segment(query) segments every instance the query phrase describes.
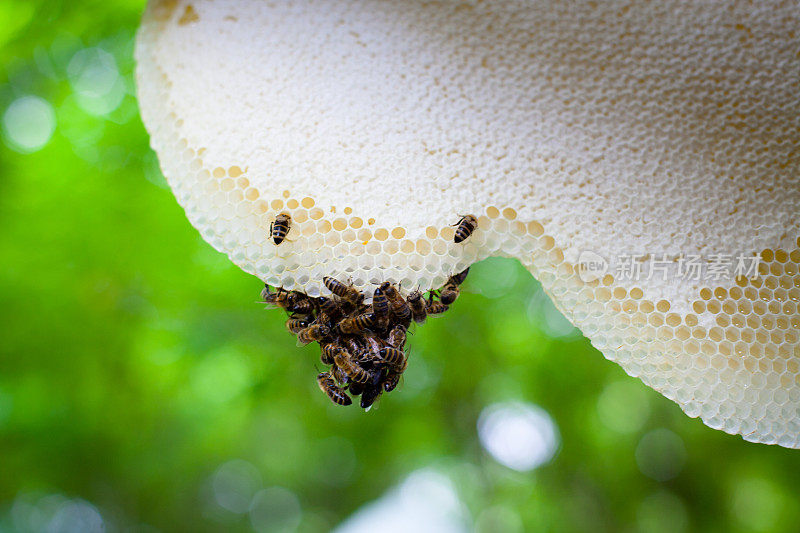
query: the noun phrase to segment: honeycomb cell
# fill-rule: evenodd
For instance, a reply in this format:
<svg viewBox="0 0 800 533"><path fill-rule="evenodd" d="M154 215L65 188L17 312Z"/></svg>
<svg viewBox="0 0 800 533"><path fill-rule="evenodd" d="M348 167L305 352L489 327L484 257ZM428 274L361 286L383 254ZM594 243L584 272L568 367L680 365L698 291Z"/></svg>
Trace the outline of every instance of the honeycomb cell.
<svg viewBox="0 0 800 533"><path fill-rule="evenodd" d="M376 4L359 0L334 4L316 12L294 2L253 3L193 1L205 27L234 10L238 15L209 35L147 13L137 39L137 79L142 115L168 181L189 219L207 241L265 282L319 295L322 275L350 277L362 289L384 279L429 289L474 262L493 255L519 258L564 312L606 356L680 404L689 416L700 416L709 425L757 441L800 447L800 349L798 343L800 297L799 177L790 162L797 149L796 99L798 80L793 6L771 1L744 14L754 27L770 28L770 39L750 43L746 54L729 54L742 47L712 3L610 4L600 11L587 4L552 11L527 2L474 3L468 13L452 14L445 3L379 4L397 16L369 17ZM633 276L613 260L624 254L637 256L644 275L666 251L683 258L698 254L707 273L710 253L760 258L756 273L678 281ZM217 61L210 77L206 58L218 57L219 39L235 49L249 23L272 36L268 53L250 53L246 77L235 61ZM357 21L367 24L382 19L381 38L350 51L324 45ZM318 84L345 98L305 98L301 107L284 95L296 95L306 65ZM281 211L291 215L294 225L283 245L267 245L269 224ZM479 217L479 229L465 243L455 244L453 223L466 212ZM704 94L749 94L759 78L759 105L732 104ZM479 65L484 56L497 59L499 69L465 77L463 65ZM457 15L459 31L440 39L439 23ZM593 279L582 278L580 264L588 256L601 271ZM746 133L731 131L722 118L732 116L749 126ZM421 53L437 72L434 78L416 61ZM531 54L530 33L548 45ZM302 27L309 39L279 39ZM292 76L281 76L287 56L293 58ZM597 60L596 50L627 61ZM585 37L578 48L571 39L578 32ZM399 49L385 45L390 42L414 43ZM615 14L625 8L625 25ZM197 92L197 78L209 81ZM357 75L364 84L346 84Z"/></svg>

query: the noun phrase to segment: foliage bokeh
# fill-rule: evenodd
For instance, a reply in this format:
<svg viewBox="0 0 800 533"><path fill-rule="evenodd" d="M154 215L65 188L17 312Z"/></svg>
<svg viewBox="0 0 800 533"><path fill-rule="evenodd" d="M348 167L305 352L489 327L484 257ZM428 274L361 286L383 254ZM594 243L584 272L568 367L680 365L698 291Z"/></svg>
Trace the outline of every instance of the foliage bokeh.
<svg viewBox="0 0 800 533"><path fill-rule="evenodd" d="M800 455L795 451L749 443L707 428L607 360L564 321L532 278L515 262L496 258L474 266L463 295L447 315L415 330L410 340L411 364L402 385L368 413L334 406L316 389L315 347L298 347L283 327L284 316L256 304L261 285L208 246L188 223L164 181L138 115L132 71L133 37L143 5L141 0L83 1L8 0L0 5L0 112L4 121L0 159L0 531L72 531L102 527L109 531L321 531L330 529L420 472L437 474L454 488L459 526L485 531L794 531L800 526ZM484 408L511 400L544 408L558 427L559 446L551 462L524 473L499 464L482 445L476 426ZM36 149L18 144L19 128L42 128L42 121L20 125L9 110L32 95L52 109L55 131Z"/></svg>

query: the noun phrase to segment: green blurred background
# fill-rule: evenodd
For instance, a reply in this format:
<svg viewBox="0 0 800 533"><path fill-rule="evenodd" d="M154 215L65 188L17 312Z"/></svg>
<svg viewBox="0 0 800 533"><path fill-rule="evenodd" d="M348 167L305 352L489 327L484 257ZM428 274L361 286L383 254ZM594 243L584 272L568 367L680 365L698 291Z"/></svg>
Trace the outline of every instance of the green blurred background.
<svg viewBox="0 0 800 533"><path fill-rule="evenodd" d="M138 115L132 72L133 37L144 1L0 1L0 259L0 531L328 531L405 531L800 531L800 452L752 443L709 429L605 359L559 315L537 284L516 262L497 258L474 266L463 295L445 318L432 319L410 337L411 363L403 384L369 412L332 405L315 386L317 354L313 346L298 348L283 327L284 315L255 304L262 285L208 246L190 226L165 183Z"/></svg>

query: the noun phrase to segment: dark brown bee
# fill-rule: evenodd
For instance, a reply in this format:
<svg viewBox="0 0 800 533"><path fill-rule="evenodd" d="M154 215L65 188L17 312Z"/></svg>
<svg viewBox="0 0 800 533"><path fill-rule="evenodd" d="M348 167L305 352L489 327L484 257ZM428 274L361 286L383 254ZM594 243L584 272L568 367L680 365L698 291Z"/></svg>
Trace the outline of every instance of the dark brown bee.
<svg viewBox="0 0 800 533"><path fill-rule="evenodd" d="M340 384L344 385L350 382L350 380L344 370L334 364L331 368L331 372L336 382Z"/></svg>
<svg viewBox="0 0 800 533"><path fill-rule="evenodd" d="M431 300L427 302L426 306L426 310L428 314L439 314L443 313L449 309L449 306L441 302Z"/></svg>
<svg viewBox="0 0 800 533"><path fill-rule="evenodd" d="M363 392L364 388L364 383L352 382L349 387L348 391L351 395L356 396L360 395Z"/></svg>
<svg viewBox="0 0 800 533"><path fill-rule="evenodd" d="M361 292L350 285L346 285L331 277L325 276L323 280L324 285L334 294L347 301L357 306L363 300L363 296Z"/></svg>
<svg viewBox="0 0 800 533"><path fill-rule="evenodd" d="M467 215L462 217L456 225L457 227L455 231L454 242L459 243L467 239L474 231L477 227L478 221L476 217L472 215Z"/></svg>
<svg viewBox="0 0 800 533"><path fill-rule="evenodd" d="M314 304L305 294L295 291L288 294L288 304L286 307L286 311L293 313L307 315L312 313L314 309Z"/></svg>
<svg viewBox="0 0 800 533"><path fill-rule="evenodd" d="M380 395L382 391L381 384L386 375L386 369L371 373L371 381L365 385L361 397L360 406L365 409L369 409L371 406Z"/></svg>
<svg viewBox="0 0 800 533"><path fill-rule="evenodd" d="M365 383L370 379L370 374L353 361L349 353L342 350L335 355L334 361L337 367L341 368L352 382Z"/></svg>
<svg viewBox="0 0 800 533"><path fill-rule="evenodd" d="M265 284L260 294L260 297L262 301L266 301L270 298L272 294L271 292L268 284Z"/></svg>
<svg viewBox="0 0 800 533"><path fill-rule="evenodd" d="M372 365L379 360L377 354L372 352L369 350L364 349L357 353L355 358L355 362L362 366L367 367Z"/></svg>
<svg viewBox="0 0 800 533"><path fill-rule="evenodd" d="M307 344L313 341L320 341L330 334L330 331L328 327L322 324L314 324L298 332L298 340L303 344Z"/></svg>
<svg viewBox="0 0 800 533"><path fill-rule="evenodd" d="M270 224L270 235L276 245L280 245L284 240L290 228L291 222L291 217L287 214L282 213L276 216L276 220Z"/></svg>
<svg viewBox="0 0 800 533"><path fill-rule="evenodd" d="M349 337L343 337L341 341L346 349L352 354L359 353L364 349L364 344L358 341L364 339L357 337L347 336Z"/></svg>
<svg viewBox="0 0 800 533"><path fill-rule="evenodd" d="M321 360L323 364L330 365L334 363L334 358L337 352L341 351L341 347L334 343L326 343L321 346Z"/></svg>
<svg viewBox="0 0 800 533"><path fill-rule="evenodd" d="M338 327L341 332L345 334L358 334L373 326L374 321L371 313L366 313L354 317L344 318L338 323Z"/></svg>
<svg viewBox="0 0 800 533"><path fill-rule="evenodd" d="M456 300L458 296L460 291L457 285L450 283L442 288L439 295L440 300L442 304L448 305L452 304Z"/></svg>
<svg viewBox="0 0 800 533"><path fill-rule="evenodd" d="M333 378L329 372L322 372L317 377L317 381L320 389L336 404L345 406L351 404L352 402L351 398L340 388L336 384Z"/></svg>
<svg viewBox="0 0 800 533"><path fill-rule="evenodd" d="M385 293L380 286L374 290L372 305L373 313L376 325L381 330L385 330L388 325L389 309L389 301Z"/></svg>
<svg viewBox="0 0 800 533"><path fill-rule="evenodd" d="M469 266L466 269L459 273L455 274L448 279L448 284L454 284L457 286L461 285L466 278L469 272Z"/></svg>
<svg viewBox="0 0 800 533"><path fill-rule="evenodd" d="M405 368L407 363L406 357L402 350L390 347L387 347L380 350L379 357L384 361L396 369L402 372Z"/></svg>
<svg viewBox="0 0 800 533"><path fill-rule="evenodd" d="M398 384L402 374L398 372L394 372L390 371L387 375L383 383L383 388L385 392L390 392L395 389Z"/></svg>
<svg viewBox="0 0 800 533"><path fill-rule="evenodd" d="M290 305L290 293L279 287L276 292L270 292L269 288L266 284L265 287L261 294L263 301L267 304L285 309Z"/></svg>
<svg viewBox="0 0 800 533"><path fill-rule="evenodd" d="M325 323L335 321L343 315L343 311L339 305L332 299L322 297L318 299L320 313L318 321Z"/></svg>
<svg viewBox="0 0 800 533"><path fill-rule="evenodd" d="M286 327L291 333L296 334L309 326L308 320L300 318L289 318L286 323Z"/></svg>
<svg viewBox="0 0 800 533"><path fill-rule="evenodd" d="M388 298L391 310L398 322L407 327L410 325L411 319L411 310L408 304L396 288L388 282L385 282L379 287Z"/></svg>
<svg viewBox="0 0 800 533"><path fill-rule="evenodd" d="M401 324L397 324L390 332L388 338L388 343L396 348L401 349L406 341L406 336L407 328Z"/></svg>
<svg viewBox="0 0 800 533"><path fill-rule="evenodd" d="M421 292L417 290L410 293L407 300L412 312L413 320L418 323L424 323L427 315L426 307L426 303Z"/></svg>

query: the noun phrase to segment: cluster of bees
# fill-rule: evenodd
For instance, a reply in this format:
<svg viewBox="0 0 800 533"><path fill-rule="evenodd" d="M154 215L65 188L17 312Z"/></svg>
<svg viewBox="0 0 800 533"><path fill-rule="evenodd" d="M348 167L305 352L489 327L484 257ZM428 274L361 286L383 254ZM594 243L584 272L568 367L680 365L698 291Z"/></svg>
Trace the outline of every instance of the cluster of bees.
<svg viewBox="0 0 800 533"><path fill-rule="evenodd" d="M272 306L284 309L290 315L285 325L289 331L297 336L298 342L303 345L315 342L320 345L322 363L331 367L317 376L317 382L321 390L337 405L352 405L352 396L360 396L360 406L368 410L382 393L394 390L408 364L408 356L404 350L408 329L412 322L422 324L429 315L443 314L459 295L459 287L468 274L469 268L450 277L442 288L430 291L427 297L419 290L412 291L405 299L395 285L385 282L375 288L370 303L365 303L366 295L352 286L330 277L323 277L323 283L332 293L332 297L312 297L298 291L287 291L282 288L272 289L267 284L261 294L261 300ZM271 236L277 246L283 241L290 228L291 218L281 213L271 225ZM454 240L457 244L468 238L477 226L477 218L466 214L457 225Z"/></svg>

